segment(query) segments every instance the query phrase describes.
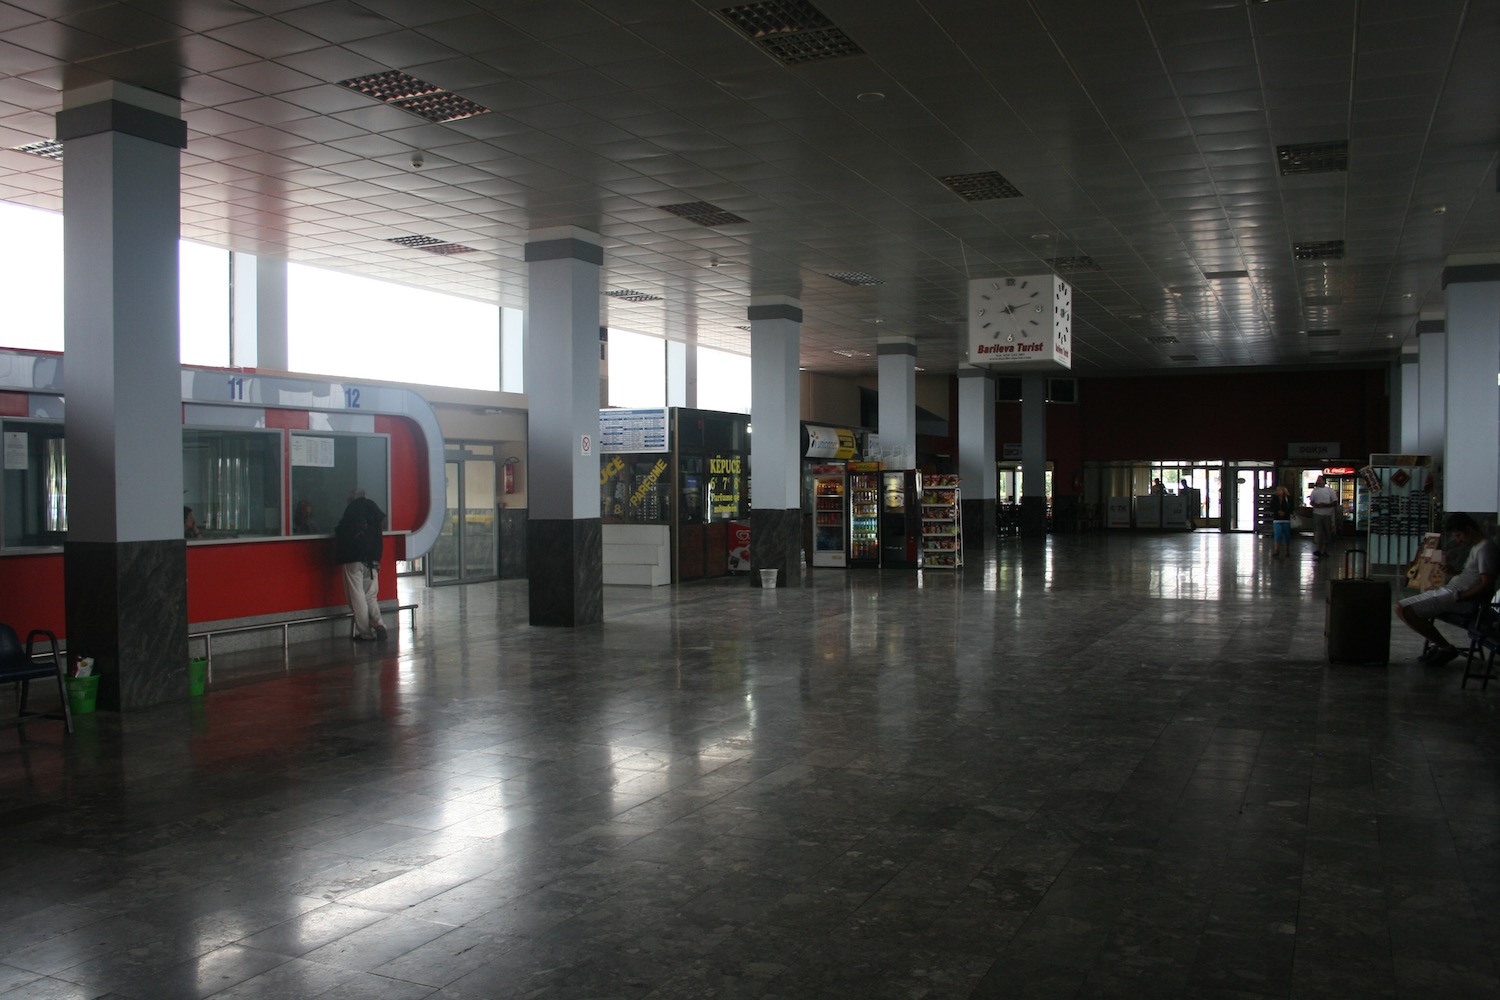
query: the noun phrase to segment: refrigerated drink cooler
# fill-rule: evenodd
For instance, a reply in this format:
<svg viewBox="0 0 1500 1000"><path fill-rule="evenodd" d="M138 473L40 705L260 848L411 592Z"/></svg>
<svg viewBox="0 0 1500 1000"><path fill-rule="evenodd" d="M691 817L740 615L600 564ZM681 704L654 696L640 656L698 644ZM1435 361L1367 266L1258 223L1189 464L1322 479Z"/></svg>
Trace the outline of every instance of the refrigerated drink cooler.
<svg viewBox="0 0 1500 1000"><path fill-rule="evenodd" d="M846 542L846 501L844 472L827 473L813 476L814 515L812 566L817 567L845 567L847 563Z"/></svg>
<svg viewBox="0 0 1500 1000"><path fill-rule="evenodd" d="M852 567L878 567L880 563L880 540L879 525L881 474L877 471L852 471L848 477L849 528L848 565Z"/></svg>

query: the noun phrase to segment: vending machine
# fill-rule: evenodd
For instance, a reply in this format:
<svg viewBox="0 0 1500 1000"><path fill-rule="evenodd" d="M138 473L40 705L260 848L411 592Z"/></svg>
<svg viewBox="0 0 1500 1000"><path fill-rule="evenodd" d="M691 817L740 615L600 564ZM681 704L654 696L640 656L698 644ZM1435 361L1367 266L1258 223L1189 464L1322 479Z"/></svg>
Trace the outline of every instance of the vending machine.
<svg viewBox="0 0 1500 1000"><path fill-rule="evenodd" d="M921 474L915 470L886 470L881 472L880 531L881 567L917 569L921 567Z"/></svg>
<svg viewBox="0 0 1500 1000"><path fill-rule="evenodd" d="M847 567L846 540L846 506L845 475L842 467L828 469L820 468L813 471L814 518L812 562L813 567Z"/></svg>
<svg viewBox="0 0 1500 1000"><path fill-rule="evenodd" d="M847 564L852 567L878 567L880 563L879 517L881 481L878 463L850 463L847 481L847 494L849 517L848 556Z"/></svg>

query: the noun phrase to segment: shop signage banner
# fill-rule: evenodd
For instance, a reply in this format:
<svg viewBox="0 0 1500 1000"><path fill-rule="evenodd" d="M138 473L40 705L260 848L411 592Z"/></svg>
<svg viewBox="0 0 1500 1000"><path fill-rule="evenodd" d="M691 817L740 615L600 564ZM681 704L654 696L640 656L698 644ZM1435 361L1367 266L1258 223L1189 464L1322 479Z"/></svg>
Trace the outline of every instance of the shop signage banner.
<svg viewBox="0 0 1500 1000"><path fill-rule="evenodd" d="M1131 524L1131 502L1129 497L1109 497L1107 504L1107 525L1111 528L1129 528Z"/></svg>
<svg viewBox="0 0 1500 1000"><path fill-rule="evenodd" d="M1331 458L1340 457L1340 446L1338 442L1294 442L1288 444L1288 457L1292 459L1299 459L1315 461L1321 461Z"/></svg>
<svg viewBox="0 0 1500 1000"><path fill-rule="evenodd" d="M981 278L970 281L968 290L969 364L997 369L1043 371L1071 369L1071 286L1054 274L1043 274L1024 277Z"/></svg>
<svg viewBox="0 0 1500 1000"><path fill-rule="evenodd" d="M664 453L669 450L668 435L668 412L666 408L644 409L606 409L600 411L600 426L596 448L599 453Z"/></svg>
<svg viewBox="0 0 1500 1000"><path fill-rule="evenodd" d="M809 440L805 456L811 458L824 458L845 460L853 457L856 451L854 434L850 429L810 425L805 425Z"/></svg>

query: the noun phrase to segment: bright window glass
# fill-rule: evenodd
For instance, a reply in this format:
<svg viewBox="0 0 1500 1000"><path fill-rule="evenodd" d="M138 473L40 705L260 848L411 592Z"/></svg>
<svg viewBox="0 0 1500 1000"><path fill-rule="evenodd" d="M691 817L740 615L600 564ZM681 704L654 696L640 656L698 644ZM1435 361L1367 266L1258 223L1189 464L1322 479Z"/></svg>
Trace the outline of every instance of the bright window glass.
<svg viewBox="0 0 1500 1000"><path fill-rule="evenodd" d="M225 250L196 243L179 242L180 357L183 364L222 367L229 366L229 253Z"/></svg>
<svg viewBox="0 0 1500 1000"><path fill-rule="evenodd" d="M697 396L700 406L710 403L712 409L725 412L751 413L751 360L748 356L699 347L697 362Z"/></svg>
<svg viewBox="0 0 1500 1000"><path fill-rule="evenodd" d="M500 320L498 307L469 299L302 265L288 265L288 362L294 371L485 390L500 389Z"/></svg>
<svg viewBox="0 0 1500 1000"><path fill-rule="evenodd" d="M63 348L63 323L62 216L56 213L0 202L0 231L7 235L0 243L0 301L4 301L5 321L0 331L0 342L9 347L60 352Z"/></svg>
<svg viewBox="0 0 1500 1000"><path fill-rule="evenodd" d="M660 338L643 335L616 328L609 328L608 339L609 405L627 408L659 407L666 404L665 341Z"/></svg>

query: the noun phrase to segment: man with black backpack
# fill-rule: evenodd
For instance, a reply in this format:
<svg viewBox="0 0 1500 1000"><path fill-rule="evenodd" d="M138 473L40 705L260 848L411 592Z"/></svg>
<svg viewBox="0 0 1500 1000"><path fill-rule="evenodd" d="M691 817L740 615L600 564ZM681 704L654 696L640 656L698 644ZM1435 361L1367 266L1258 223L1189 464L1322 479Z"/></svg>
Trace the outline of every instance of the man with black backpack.
<svg viewBox="0 0 1500 1000"><path fill-rule="evenodd" d="M357 487L350 492L348 505L335 530L335 562L341 566L344 587L355 625L354 640L359 641L385 640L388 636L381 617L378 601L378 573L382 550L382 531L385 515L377 505L366 497L363 489Z"/></svg>

